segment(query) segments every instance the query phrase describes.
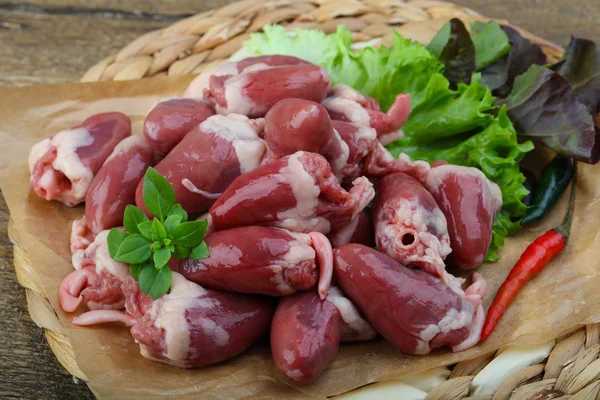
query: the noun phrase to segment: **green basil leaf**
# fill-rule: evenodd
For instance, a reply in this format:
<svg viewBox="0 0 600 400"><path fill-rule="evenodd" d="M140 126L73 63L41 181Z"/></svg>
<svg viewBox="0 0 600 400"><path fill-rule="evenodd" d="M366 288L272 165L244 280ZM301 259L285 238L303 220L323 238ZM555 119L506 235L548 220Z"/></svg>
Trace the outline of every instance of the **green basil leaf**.
<svg viewBox="0 0 600 400"><path fill-rule="evenodd" d="M169 260L171 256L171 254L169 250L165 248L162 248L155 251L153 257L155 268L159 269L165 266Z"/></svg>
<svg viewBox="0 0 600 400"><path fill-rule="evenodd" d="M120 229L116 228L112 228L109 233L107 237L107 241L109 253L110 257L114 260L116 256L117 252L119 248L123 242L129 235L125 232Z"/></svg>
<svg viewBox="0 0 600 400"><path fill-rule="evenodd" d="M154 218L152 222L151 230L152 232L152 240L155 241L161 241L167 238L167 233L164 226L163 225L158 219Z"/></svg>
<svg viewBox="0 0 600 400"><path fill-rule="evenodd" d="M172 243L168 243L170 244L165 244L166 248L168 249L170 253L173 253L175 250L175 245Z"/></svg>
<svg viewBox="0 0 600 400"><path fill-rule="evenodd" d="M204 238L206 232L207 224L207 220L200 220L187 222L181 224L174 230L173 235L176 241L180 244L191 248L198 245Z"/></svg>
<svg viewBox="0 0 600 400"><path fill-rule="evenodd" d="M152 235L152 221L147 221L140 223L138 226L140 233L145 237L149 239L151 239Z"/></svg>
<svg viewBox="0 0 600 400"><path fill-rule="evenodd" d="M130 273L135 280L138 281L139 281L139 275L145 264L131 264L130 267Z"/></svg>
<svg viewBox="0 0 600 400"><path fill-rule="evenodd" d="M174 204L169 211L167 215L169 216L178 215L182 217L181 223L182 222L187 222L188 218L188 215L186 211L182 208L180 204Z"/></svg>
<svg viewBox="0 0 600 400"><path fill-rule="evenodd" d="M126 230L131 234L137 233L141 233L138 227L139 224L143 222L148 221L146 214L139 208L130 204L125 207L124 215L123 224Z"/></svg>
<svg viewBox="0 0 600 400"><path fill-rule="evenodd" d="M184 259L188 257L189 255L189 251L186 247L176 243L173 246L174 248L172 252L173 257L177 258L178 259Z"/></svg>
<svg viewBox="0 0 600 400"><path fill-rule="evenodd" d="M153 265L146 265L139 274L140 289L143 293L155 300L161 297L168 292L172 282L172 271L168 268L161 268L157 270Z"/></svg>
<svg viewBox="0 0 600 400"><path fill-rule="evenodd" d="M167 233L172 234L174 230L178 225L182 223L183 216L179 215L171 215L165 220L164 227L165 228Z"/></svg>
<svg viewBox="0 0 600 400"><path fill-rule="evenodd" d="M204 259L205 258L209 257L209 251L207 245L205 241L203 241L198 245L196 246L191 249L190 258L196 260Z"/></svg>
<svg viewBox="0 0 600 400"><path fill-rule="evenodd" d="M162 221L163 221L169 211L173 205L175 198L174 191L168 180L158 173L153 167L148 168L144 177L143 186L143 193L144 203L150 212Z"/></svg>
<svg viewBox="0 0 600 400"><path fill-rule="evenodd" d="M163 247L163 246L162 242L160 242L156 241L158 242L153 242L150 246L151 249L153 250L157 250Z"/></svg>
<svg viewBox="0 0 600 400"><path fill-rule="evenodd" d="M147 238L146 238L140 234L134 234L129 236L121 243L114 259L119 262L131 264L135 264L144 262L150 257L151 253L150 243Z"/></svg>

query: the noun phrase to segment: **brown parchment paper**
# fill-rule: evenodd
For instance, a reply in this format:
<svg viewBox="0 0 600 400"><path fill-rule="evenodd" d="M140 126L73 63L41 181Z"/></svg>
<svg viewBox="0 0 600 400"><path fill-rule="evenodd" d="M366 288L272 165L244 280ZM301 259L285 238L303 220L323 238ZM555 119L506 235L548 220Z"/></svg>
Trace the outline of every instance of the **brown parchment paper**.
<svg viewBox="0 0 600 400"><path fill-rule="evenodd" d="M72 316L61 312L57 296L60 281L71 271L69 241L71 221L83 215L83 207L67 208L58 203L41 200L29 190L26 160L30 147L39 139L76 124L91 114L109 111L123 111L133 118L134 133L140 133L143 119L150 106L162 97L181 94L191 77L167 77L133 81L41 86L0 90L0 138L1 142L0 185L25 249L73 346L79 366L90 380L88 384L98 397L109 399L148 399L166 396L172 399L196 398L211 399L242 399L319 398L342 393L369 383L394 378L410 372L451 364L491 352L503 345L515 342L535 344L545 342L579 325L600 321L600 237L598 230L600 223L600 167L580 165L577 204L571 240L566 250L523 290L502 320L495 333L485 344L461 353L439 351L420 357L403 355L383 340L342 345L338 354L329 367L314 384L300 387L285 383L272 361L266 340L257 344L241 356L218 365L196 370L183 370L148 361L139 354L138 348L126 329L116 325L78 328L70 324ZM488 284L487 308L500 284L523 250L536 237L560 222L565 206L565 195L552 214L541 223L508 239L500 262L479 268ZM539 165L548 157L538 152Z"/></svg>

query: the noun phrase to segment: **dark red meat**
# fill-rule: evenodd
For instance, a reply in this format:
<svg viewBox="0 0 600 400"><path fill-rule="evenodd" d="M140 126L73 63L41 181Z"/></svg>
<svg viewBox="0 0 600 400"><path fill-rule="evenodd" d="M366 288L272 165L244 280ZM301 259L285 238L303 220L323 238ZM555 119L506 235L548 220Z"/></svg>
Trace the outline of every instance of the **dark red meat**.
<svg viewBox="0 0 600 400"><path fill-rule="evenodd" d="M126 297L126 313L112 310L95 310L83 314L73 320L75 325L87 325L109 322L122 322L132 326L131 333L140 346L140 353L148 359L183 368L194 368L216 363L232 358L241 353L268 331L273 313L273 305L270 299L258 296L219 292L205 289L174 272L171 291L159 299L154 301L140 293L138 283L128 276L122 287Z"/></svg>
<svg viewBox="0 0 600 400"><path fill-rule="evenodd" d="M62 131L49 138L44 139L33 146L29 154L30 186L37 195L47 200L57 200L68 206L74 206L84 201L86 194L95 175L120 141L131 134L131 120L125 115L118 112L112 112L93 115L70 129Z"/></svg>
<svg viewBox="0 0 600 400"><path fill-rule="evenodd" d="M373 219L377 248L383 253L404 264L421 268L438 277L446 277L444 260L451 251L450 244L445 217L431 194L415 179L405 174L397 173L386 176L379 182L373 210ZM450 283L452 276L447 276L447 283L452 286L457 283Z"/></svg>
<svg viewBox="0 0 600 400"><path fill-rule="evenodd" d="M277 228L253 226L218 231L209 235L205 239L211 256L200 260L187 259L180 262L178 271L188 279L208 288L244 293L265 294L275 296L285 296L301 290L313 289L317 281L317 265L320 273L319 290L323 297L327 294L332 272L332 263L331 246L326 237L319 233L304 234L291 232Z"/></svg>
<svg viewBox="0 0 600 400"><path fill-rule="evenodd" d="M281 301L276 310L271 327L271 346L273 357L279 369L295 382L302 384L310 383L320 375L337 353L341 336L339 311L332 302L321 300L315 291L308 291L285 297Z"/></svg>
<svg viewBox="0 0 600 400"><path fill-rule="evenodd" d="M369 247L375 247L375 237L372 222L370 216L365 212L360 212L357 225L349 241L349 243L363 244Z"/></svg>
<svg viewBox="0 0 600 400"><path fill-rule="evenodd" d="M152 149L159 154L164 155L168 153L182 140L185 135L209 117L215 114L214 107L204 100L185 98L174 98L159 102L148 114L144 123L143 133Z"/></svg>
<svg viewBox="0 0 600 400"><path fill-rule="evenodd" d="M340 178L348 159L348 146L334 130L327 111L320 104L313 101L300 99L287 99L279 101L266 113L264 138L269 149L270 158L275 159L301 151L311 152L321 154L329 161L333 173Z"/></svg>
<svg viewBox="0 0 600 400"><path fill-rule="evenodd" d="M315 153L297 152L251 171L235 179L210 209L208 219L216 231L240 226L257 225L275 226L298 232L320 232L324 234L333 233L348 227L374 196L374 191L370 182L365 178L356 179L351 190L347 191L342 188L332 172L326 159Z"/></svg>
<svg viewBox="0 0 600 400"><path fill-rule="evenodd" d="M74 256L76 270L70 274L62 281L59 291L59 300L64 311L73 312L83 301L91 310L102 309L109 309L118 310L123 308L125 300L121 285L129 274L129 265L113 261L109 254L107 240L109 231L107 230L99 233L91 244Z"/></svg>
<svg viewBox="0 0 600 400"><path fill-rule="evenodd" d="M341 288L356 305L374 328L393 345L407 354L426 354L435 348L447 345L456 350L465 350L464 343L476 344L483 320L474 315L476 309L485 315L479 301L477 309L463 293L458 293L451 289L441 280L423 271L410 269L387 256L365 246L354 244L348 244L334 250L334 273L336 281Z"/></svg>
<svg viewBox="0 0 600 400"><path fill-rule="evenodd" d="M171 183L175 193L175 203L179 203L189 213L203 212L207 210L236 177L259 166L265 151L264 141L258 137L263 128L262 121L251 120L246 117L238 115L216 115L209 118L187 134L175 148L154 168ZM143 180L137 186L136 205L146 211L143 201Z"/></svg>
<svg viewBox="0 0 600 400"><path fill-rule="evenodd" d="M373 128L361 126L348 122L335 120L331 122L343 141L348 145L348 160L342 174L345 181L350 181L361 175L367 176L371 178L381 178L389 174L400 172L405 173L424 183L427 178L430 167L428 163L423 161L412 161L409 156L402 152L396 160L383 145L377 139L376 132Z"/></svg>
<svg viewBox="0 0 600 400"><path fill-rule="evenodd" d="M486 178L479 169L453 165L442 165L432 169L428 177L426 186L436 200L446 218L452 251L449 257L451 264L469 270L478 267L484 260L492 239L493 223L495 218L502 206L502 194L498 186Z"/></svg>
<svg viewBox="0 0 600 400"><path fill-rule="evenodd" d="M115 227L122 226L124 211L127 205L135 202L135 195L136 189L147 168L154 165L156 160L154 152L147 143L143 136L135 135L125 139L118 144L111 155L100 169L91 184L86 197L85 210L86 223L94 234Z"/></svg>
<svg viewBox="0 0 600 400"><path fill-rule="evenodd" d="M339 84L331 88L327 97L322 103L325 108L329 111L332 119L349 122L364 127L371 127L376 130L379 141L384 145L392 142L402 137L403 135L401 128L408 118L411 111L410 102L410 96L406 94L399 94L390 108L386 113L381 112L378 104L375 99L368 97L346 85Z"/></svg>
<svg viewBox="0 0 600 400"><path fill-rule="evenodd" d="M223 114L236 113L246 115L250 117L263 117L271 107L279 101L288 98L297 98L321 102L325 97L329 89L330 79L328 72L324 69L318 66L310 64L301 64L278 66L269 66L265 64L254 64L237 75L214 75L209 78L209 90L204 93L205 99L215 102L217 111Z"/></svg>
<svg viewBox="0 0 600 400"><path fill-rule="evenodd" d="M372 327L364 320L350 300L336 287L332 287L326 299L321 301L316 291L302 292L283 298L277 308L272 322L271 335L271 347L273 356L277 365L284 374L297 383L304 384L312 382L320 375L337 353L340 341L368 340L373 338L376 334Z"/></svg>
<svg viewBox="0 0 600 400"><path fill-rule="evenodd" d="M226 62L213 70L205 72L197 76L190 84L186 90L184 96L190 98L203 98L205 93L209 90L209 81L211 76L235 76L239 74L247 68L257 64L261 64L274 67L281 66L285 66L301 64L310 64L308 62L292 56L274 55L264 55L266 56L249 57L239 61Z"/></svg>

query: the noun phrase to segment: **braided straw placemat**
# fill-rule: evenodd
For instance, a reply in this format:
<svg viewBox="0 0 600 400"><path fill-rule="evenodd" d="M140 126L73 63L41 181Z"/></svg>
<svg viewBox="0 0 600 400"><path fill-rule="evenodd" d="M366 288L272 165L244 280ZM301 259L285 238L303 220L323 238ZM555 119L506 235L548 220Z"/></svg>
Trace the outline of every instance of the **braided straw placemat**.
<svg viewBox="0 0 600 400"><path fill-rule="evenodd" d="M260 31L265 24L282 24L292 29L297 27L319 29L332 34L340 23L353 33L355 42L368 42L372 45L391 44L394 29L404 36L427 44L435 34L448 19L455 17L467 22L475 20L488 21L494 20L485 17L470 9L447 2L432 0L416 0L410 1L388 0L244 0L218 9L207 11L179 21L168 27L150 32L136 39L116 54L108 57L96 64L85 73L81 81L125 80L162 75L178 75L199 73L211 69L224 62L249 38L251 33ZM554 44L516 27L527 38L539 44L552 60L558 60L563 50ZM509 22L497 20L505 25Z"/></svg>
<svg viewBox="0 0 600 400"><path fill-rule="evenodd" d="M80 81L128 80L161 75L178 75L199 73L211 69L224 62L239 49L252 32L260 31L264 24L277 23L290 27L317 28L331 34L341 23L353 33L355 42L367 42L371 45L390 45L393 28L404 36L425 43L429 42L445 21L456 16L466 22L474 20L492 21L474 11L454 4L433 0L399 1L395 0L244 0L219 9L209 11L181 20L166 28L150 32L133 41L119 52L102 60L87 71ZM450 368L440 368L396 381L368 386L363 391L380 385L392 390L393 398L404 399L411 393L412 398L441 399L501 400L510 399L560 399L583 400L600 398L600 323L582 328L543 346L529 347L509 347L498 352L460 363ZM14 225L9 223L9 237L14 244L15 266L19 282L26 290L29 311L34 322L45 329L47 340L62 365L75 377L88 380L77 364L73 349L57 317L41 287L40 278L31 267L27 255L19 244L21 239ZM515 26L527 38L540 45L551 61L559 60L563 49Z"/></svg>

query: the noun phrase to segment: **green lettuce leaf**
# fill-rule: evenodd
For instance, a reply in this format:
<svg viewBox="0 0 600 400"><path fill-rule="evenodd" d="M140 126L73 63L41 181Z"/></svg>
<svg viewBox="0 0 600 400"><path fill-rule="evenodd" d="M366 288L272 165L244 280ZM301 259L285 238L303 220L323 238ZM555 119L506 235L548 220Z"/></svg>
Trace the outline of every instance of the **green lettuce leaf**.
<svg viewBox="0 0 600 400"><path fill-rule="evenodd" d="M474 21L470 23L471 29L471 37L475 48L476 56L476 70L478 71L496 61L509 52L511 48L507 34L503 31L498 23L494 22L485 23L480 21Z"/></svg>
<svg viewBox="0 0 600 400"><path fill-rule="evenodd" d="M341 26L335 34L326 35L318 31L297 29L291 37L282 26L266 26L263 33L254 33L245 45L251 55L279 54L292 55L320 65L329 71L333 84L344 83L378 100L385 111L390 106L398 93L410 93L413 111L403 129L405 135L403 139L387 146L394 155L404 152L416 159L432 161L442 159L455 164L472 166L480 169L502 189L504 203L501 214L496 218L492 243L486 261L494 261L498 259L497 249L502 246L506 236L519 228L519 219L526 213L526 207L520 200L529 193L523 185L525 178L519 168L519 162L534 146L529 142L518 144L515 131L503 108L499 109L493 105L494 98L489 90L480 84L480 74L474 74L470 84L458 84L457 89L452 91L449 81L443 75L444 65L424 46L396 34L390 48L384 46L380 48L366 47L357 51L352 50L352 34Z"/></svg>

